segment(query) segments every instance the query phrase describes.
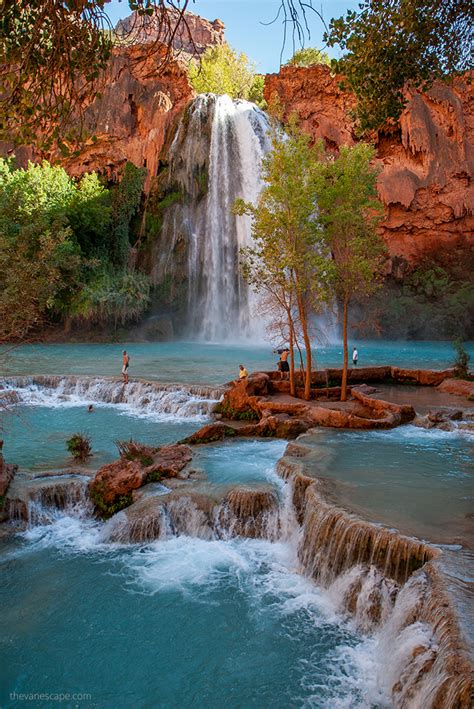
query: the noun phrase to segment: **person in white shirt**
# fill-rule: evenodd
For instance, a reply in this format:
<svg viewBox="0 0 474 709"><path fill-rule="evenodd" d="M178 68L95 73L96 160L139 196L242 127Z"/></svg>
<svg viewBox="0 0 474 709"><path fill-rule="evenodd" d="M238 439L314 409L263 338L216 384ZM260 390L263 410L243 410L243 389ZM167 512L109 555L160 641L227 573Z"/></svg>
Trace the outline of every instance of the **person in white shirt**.
<svg viewBox="0 0 474 709"><path fill-rule="evenodd" d="M356 348L354 346L352 356L353 366L357 366L358 360L358 352Z"/></svg>

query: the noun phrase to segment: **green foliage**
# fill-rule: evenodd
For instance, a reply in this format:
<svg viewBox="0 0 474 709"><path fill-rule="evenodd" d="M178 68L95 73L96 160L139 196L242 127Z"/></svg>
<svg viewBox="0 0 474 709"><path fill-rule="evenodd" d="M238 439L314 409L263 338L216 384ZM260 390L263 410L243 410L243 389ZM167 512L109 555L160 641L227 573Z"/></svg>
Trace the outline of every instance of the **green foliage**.
<svg viewBox="0 0 474 709"><path fill-rule="evenodd" d="M0 160L0 339L23 336L33 327L40 325L46 317L54 314L76 286L80 265L80 254L67 220L66 211L74 196L74 185L62 168L52 167L47 163L35 166L30 164L27 170L16 170L12 161Z"/></svg>
<svg viewBox="0 0 474 709"><path fill-rule="evenodd" d="M213 413L220 414L225 418L231 420L254 421L258 421L260 417L259 417L258 413L249 407L244 410L235 410L228 402L224 401L216 405Z"/></svg>
<svg viewBox="0 0 474 709"><path fill-rule="evenodd" d="M85 175L78 184L60 167L44 162L39 165L30 164L26 170L17 169L12 160L0 160L0 340L23 337L33 328L41 327L47 322L72 317L82 321L123 323L138 316L146 308L149 298L149 283L145 276L116 267L109 262L109 252L116 256L120 248L124 261L129 251L129 224L140 200L143 172L131 166L125 169L124 183L110 191L103 186L96 174ZM118 238L119 248L111 250L110 242L116 243ZM113 206L115 221L111 222Z"/></svg>
<svg viewBox="0 0 474 709"><path fill-rule="evenodd" d="M346 76L345 85L354 92L358 100L357 113L362 131L381 126L387 118L398 118L405 104L405 86L428 88L435 78L445 77L472 67L471 47L472 43L472 3L467 0L396 0L389 2L382 0L362 0L357 11L348 11L345 17L331 20L328 34L324 38L330 46L339 45L345 54L335 65Z"/></svg>
<svg viewBox="0 0 474 709"><path fill-rule="evenodd" d="M66 441L66 447L68 451L76 460L83 461L92 455L91 448L91 441L89 437L80 433L76 433Z"/></svg>
<svg viewBox="0 0 474 709"><path fill-rule="evenodd" d="M122 179L113 194L111 207L112 213L112 227L110 233L110 240L108 252L111 263L118 268L126 265L130 249L131 235L130 227L132 218L136 213L140 205L146 172L145 168L137 168L131 163L127 161Z"/></svg>
<svg viewBox="0 0 474 709"><path fill-rule="evenodd" d="M301 67L308 67L313 65L322 64L329 66L331 65L331 60L328 54L325 52L316 48L310 47L302 48L296 51L291 59L286 63L289 65Z"/></svg>
<svg viewBox="0 0 474 709"><path fill-rule="evenodd" d="M115 443L119 451L120 457L130 461L137 460L145 467L151 465L153 461L153 455L157 450L153 448L131 439L127 441L116 440Z"/></svg>
<svg viewBox="0 0 474 709"><path fill-rule="evenodd" d="M305 398L309 400L311 381L311 345L309 329L309 309L318 311L330 296L328 288L331 272L330 255L324 232L320 228L317 215L316 188L314 177L321 155L321 145L311 149L309 137L297 129L296 123L292 119L284 137L276 128L272 137L272 149L262 162L262 177L264 184L256 205L238 200L234 206L234 212L238 215L249 215L252 220L252 234L255 246L242 250L242 269L244 277L262 297L262 302L269 301L270 314L277 330L288 332L291 354L298 327L303 337L306 356L305 363ZM290 388L294 392L294 382L290 372Z"/></svg>
<svg viewBox="0 0 474 709"><path fill-rule="evenodd" d="M188 72L190 82L197 93L214 93L219 95L226 94L233 98L251 100L263 107L264 102L263 95L264 77L256 74L254 66L250 63L246 55L242 53L238 54L226 43L223 44L210 47L206 50L199 63L191 61Z"/></svg>
<svg viewBox="0 0 474 709"><path fill-rule="evenodd" d="M407 273L402 283L396 282L392 279L387 280L379 294L370 305L367 319L378 320L381 331L386 337L395 337L409 339L454 339L461 337L471 340L474 334L473 326L474 320L474 285L471 280L466 280L462 272L455 273L431 261L426 261ZM465 267L464 272L469 272L469 267Z"/></svg>
<svg viewBox="0 0 474 709"><path fill-rule="evenodd" d="M77 243L81 246L82 253L90 257L107 257L108 240L111 227L111 192L105 188L96 173L90 173L83 176L75 191L66 214Z"/></svg>
<svg viewBox="0 0 474 709"><path fill-rule="evenodd" d="M131 505L133 501L132 494L130 493L117 497L112 504L105 502L102 491L102 485L95 484L93 487L89 488L89 494L99 516L103 519L107 519L122 510Z"/></svg>
<svg viewBox="0 0 474 709"><path fill-rule="evenodd" d="M454 363L455 373L456 371L456 377L463 379L467 379L469 375L470 356L464 347L462 341L458 339L453 342L453 347L455 351L456 355Z"/></svg>
<svg viewBox="0 0 474 709"><path fill-rule="evenodd" d="M315 173L315 182L319 215L319 224L325 235L325 239L331 250L333 259L332 274L332 285L335 296L343 302L364 298L374 293L381 284L382 274L381 270L387 254L385 246L377 233L377 227L382 215L382 206L377 196L376 183L378 171L370 165L376 152L369 144L360 143L353 147L341 146L339 156L321 161Z"/></svg>
<svg viewBox="0 0 474 709"><path fill-rule="evenodd" d="M150 280L143 274L126 270L114 270L109 267L102 267L94 273L72 300L69 313L75 321L93 324L105 324L112 321L115 327L119 324L124 324L139 317L144 311L148 305L150 297Z"/></svg>

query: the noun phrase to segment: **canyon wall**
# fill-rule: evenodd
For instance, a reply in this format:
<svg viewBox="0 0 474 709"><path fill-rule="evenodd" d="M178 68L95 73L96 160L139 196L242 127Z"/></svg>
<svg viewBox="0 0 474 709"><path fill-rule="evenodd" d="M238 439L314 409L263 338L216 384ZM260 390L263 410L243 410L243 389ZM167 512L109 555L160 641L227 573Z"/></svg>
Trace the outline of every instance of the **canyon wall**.
<svg viewBox="0 0 474 709"><path fill-rule="evenodd" d="M459 77L450 84L436 83L428 92L421 94L416 92L408 96L408 103L398 123L373 135L381 171L378 182L379 194L385 206L385 217L381 229L391 255L391 269L394 276L402 276L408 264L413 265L426 258L442 259L443 263L464 261L472 254L474 242L474 193L472 185L474 162L474 92L466 79ZM338 88L342 77L331 75L328 66L317 65L307 68L283 67L278 74L266 75L265 98L270 103L277 98L286 117L294 111L299 115L303 128L316 139L323 139L328 149L336 151L341 144L353 145L358 140L350 112L355 106L354 96Z"/></svg>

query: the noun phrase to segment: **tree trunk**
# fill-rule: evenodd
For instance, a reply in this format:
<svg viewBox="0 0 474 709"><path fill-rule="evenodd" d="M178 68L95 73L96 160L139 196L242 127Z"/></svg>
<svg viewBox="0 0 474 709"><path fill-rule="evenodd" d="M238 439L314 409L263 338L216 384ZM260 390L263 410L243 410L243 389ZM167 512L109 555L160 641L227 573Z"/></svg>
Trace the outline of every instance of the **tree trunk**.
<svg viewBox="0 0 474 709"><path fill-rule="evenodd" d="M347 295L344 299L343 314L343 354L344 352L343 369L341 387L341 401L346 401L347 397L347 384L348 362L348 344L347 340L348 318L348 300Z"/></svg>
<svg viewBox="0 0 474 709"><path fill-rule="evenodd" d="M305 378L304 385L304 393L303 397L306 401L310 400L311 390L311 369L312 363L311 348L311 344L308 331L308 326L306 310L302 297L299 293L298 298L298 308L300 321L302 330L306 356Z"/></svg>
<svg viewBox="0 0 474 709"><path fill-rule="evenodd" d="M290 396L296 396L295 377L295 369L294 346L294 327L292 321L290 324L289 340L290 348Z"/></svg>

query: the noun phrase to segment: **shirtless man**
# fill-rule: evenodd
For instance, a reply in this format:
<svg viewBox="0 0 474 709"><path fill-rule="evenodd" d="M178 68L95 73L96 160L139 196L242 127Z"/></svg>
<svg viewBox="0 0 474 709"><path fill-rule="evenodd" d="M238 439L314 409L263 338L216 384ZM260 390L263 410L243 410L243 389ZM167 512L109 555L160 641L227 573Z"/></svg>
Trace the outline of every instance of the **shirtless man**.
<svg viewBox="0 0 474 709"><path fill-rule="evenodd" d="M127 350L123 350L123 360L122 373L124 381L124 384L128 384L129 380L128 376L129 360L130 360L129 356L126 351Z"/></svg>

